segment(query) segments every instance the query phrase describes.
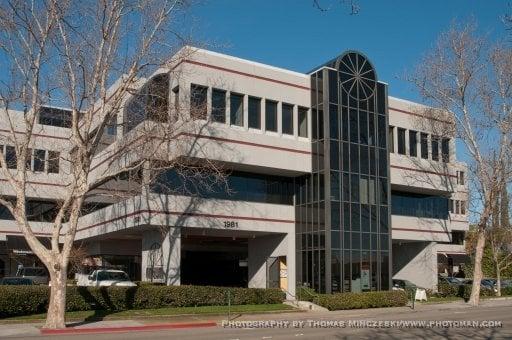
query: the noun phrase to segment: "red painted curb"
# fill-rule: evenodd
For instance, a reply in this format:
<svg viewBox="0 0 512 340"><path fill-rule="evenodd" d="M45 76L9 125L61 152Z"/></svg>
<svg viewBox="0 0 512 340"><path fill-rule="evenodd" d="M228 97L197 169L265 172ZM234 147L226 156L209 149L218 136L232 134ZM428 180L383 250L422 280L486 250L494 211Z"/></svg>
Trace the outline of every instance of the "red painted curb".
<svg viewBox="0 0 512 340"><path fill-rule="evenodd" d="M76 334L108 333L116 333L137 331L163 330L168 329L197 328L214 327L218 325L214 322L196 322L194 323L183 323L161 324L153 324L138 326L114 327L81 328L77 328L73 327L62 329L49 329L41 328L39 332L43 335L53 335Z"/></svg>

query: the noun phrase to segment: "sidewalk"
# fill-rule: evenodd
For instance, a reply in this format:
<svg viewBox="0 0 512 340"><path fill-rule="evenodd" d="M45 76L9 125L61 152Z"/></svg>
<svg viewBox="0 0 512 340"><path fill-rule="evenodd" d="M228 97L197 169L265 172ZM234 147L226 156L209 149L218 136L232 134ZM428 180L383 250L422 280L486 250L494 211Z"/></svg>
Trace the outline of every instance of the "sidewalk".
<svg viewBox="0 0 512 340"><path fill-rule="evenodd" d="M0 337L24 337L44 335L71 334L112 333L188 328L195 328L216 327L227 319L227 315L180 315L174 316L125 320L115 320L86 322L86 321L68 323L68 328L60 331L40 330L44 323L0 324ZM367 319L376 318L386 315L391 315L395 317L406 314L408 315L430 311L440 311L453 310L468 309L473 307L461 301L447 303L431 304L416 304L414 311L411 307L401 307L366 309L319 312L287 312L277 313L235 314L231 316L231 320L277 320L340 319ZM482 300L480 305L485 307L512 306L512 298L494 298Z"/></svg>

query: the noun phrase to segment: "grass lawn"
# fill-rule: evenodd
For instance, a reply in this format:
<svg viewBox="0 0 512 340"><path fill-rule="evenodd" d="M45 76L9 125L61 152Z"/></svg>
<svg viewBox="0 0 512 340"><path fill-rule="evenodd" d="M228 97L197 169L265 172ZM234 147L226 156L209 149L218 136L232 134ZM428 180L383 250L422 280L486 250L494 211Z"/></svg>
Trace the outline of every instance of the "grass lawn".
<svg viewBox="0 0 512 340"><path fill-rule="evenodd" d="M129 310L114 312L101 310L95 311L82 311L66 312L66 320L105 319L103 320L114 319L141 318L200 314L228 314L228 306L200 306L198 307L183 307L167 308L151 309ZM270 312L291 311L296 309L292 307L284 304L261 304L257 305L235 305L230 308L230 313L247 313ZM0 319L0 323L5 322L25 321L32 320L38 321L46 319L46 313L41 314L37 314Z"/></svg>

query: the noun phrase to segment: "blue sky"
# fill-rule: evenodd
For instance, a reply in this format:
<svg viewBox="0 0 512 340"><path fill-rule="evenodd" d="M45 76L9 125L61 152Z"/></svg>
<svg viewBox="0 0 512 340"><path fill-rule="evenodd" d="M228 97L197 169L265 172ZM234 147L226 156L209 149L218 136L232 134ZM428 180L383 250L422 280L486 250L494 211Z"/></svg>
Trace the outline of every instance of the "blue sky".
<svg viewBox="0 0 512 340"><path fill-rule="evenodd" d="M366 54L372 61L378 73L379 79L389 83L389 94L411 100L419 99L410 85L400 79L407 70L411 70L421 57L435 41L440 32L446 30L454 19L461 21L475 17L481 31L494 37L505 35L505 29L499 18L508 10L512 10L507 1L436 0L422 1L417 0L385 1L357 0L361 11L356 15L350 15L349 7L340 5L341 0L318 0L322 5L331 8L326 13L313 8L313 0L203 0L204 2L193 9L193 35L197 41L210 43L215 51L301 72L306 72L348 49L358 50Z"/></svg>

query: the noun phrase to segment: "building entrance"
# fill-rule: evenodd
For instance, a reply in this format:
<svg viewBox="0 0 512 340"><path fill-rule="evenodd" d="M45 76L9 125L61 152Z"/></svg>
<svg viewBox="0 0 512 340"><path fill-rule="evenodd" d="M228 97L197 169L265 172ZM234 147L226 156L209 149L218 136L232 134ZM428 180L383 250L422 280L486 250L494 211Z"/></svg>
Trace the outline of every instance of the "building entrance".
<svg viewBox="0 0 512 340"><path fill-rule="evenodd" d="M207 285L218 286L247 287L248 283L247 250L247 239L242 239L223 237L188 236L182 239L181 260L181 284L186 285Z"/></svg>

